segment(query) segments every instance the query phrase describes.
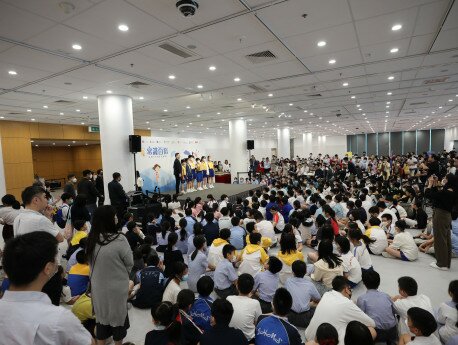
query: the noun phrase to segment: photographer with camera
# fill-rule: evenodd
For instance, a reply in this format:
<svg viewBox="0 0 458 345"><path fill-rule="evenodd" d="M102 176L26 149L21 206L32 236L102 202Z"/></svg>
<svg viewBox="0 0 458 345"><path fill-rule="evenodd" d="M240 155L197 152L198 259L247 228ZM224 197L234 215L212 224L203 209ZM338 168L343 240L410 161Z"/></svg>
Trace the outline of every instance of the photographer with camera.
<svg viewBox="0 0 458 345"><path fill-rule="evenodd" d="M451 240L451 213L454 208L458 207L458 180L456 176L449 174L443 178L440 184L437 175L433 174L428 178L425 188L425 197L432 201L434 210L433 217L434 245L436 262L431 263L431 267L442 270L450 270L452 249ZM440 185L443 188L439 189Z"/></svg>

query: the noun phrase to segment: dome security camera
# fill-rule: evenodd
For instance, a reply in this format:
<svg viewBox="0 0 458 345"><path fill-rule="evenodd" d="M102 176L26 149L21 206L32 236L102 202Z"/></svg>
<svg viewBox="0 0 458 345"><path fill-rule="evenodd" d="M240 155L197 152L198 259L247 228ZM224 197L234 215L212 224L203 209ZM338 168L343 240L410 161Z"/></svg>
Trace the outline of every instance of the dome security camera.
<svg viewBox="0 0 458 345"><path fill-rule="evenodd" d="M180 0L176 2L176 6L183 16L187 17L189 16L193 16L196 12L199 6L197 1L195 0Z"/></svg>

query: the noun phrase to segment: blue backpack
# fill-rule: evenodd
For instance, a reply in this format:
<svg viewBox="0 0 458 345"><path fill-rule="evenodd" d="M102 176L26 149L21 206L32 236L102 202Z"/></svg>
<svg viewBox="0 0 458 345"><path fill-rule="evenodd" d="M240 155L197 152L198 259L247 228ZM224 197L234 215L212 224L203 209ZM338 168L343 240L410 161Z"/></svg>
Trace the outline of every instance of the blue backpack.
<svg viewBox="0 0 458 345"><path fill-rule="evenodd" d="M67 219L64 219L63 212L63 208L66 207L68 208L69 207L65 205L63 206L62 206L58 209L53 218L56 224L61 228L65 228L67 221ZM67 213L67 218L69 213L68 214L69 210Z"/></svg>

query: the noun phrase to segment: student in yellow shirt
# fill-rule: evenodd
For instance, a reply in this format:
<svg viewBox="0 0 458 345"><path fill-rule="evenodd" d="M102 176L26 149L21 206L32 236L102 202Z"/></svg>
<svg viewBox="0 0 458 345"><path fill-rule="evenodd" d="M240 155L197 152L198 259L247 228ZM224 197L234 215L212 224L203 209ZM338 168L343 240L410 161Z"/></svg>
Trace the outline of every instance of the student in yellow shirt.
<svg viewBox="0 0 458 345"><path fill-rule="evenodd" d="M191 191L196 191L196 189L194 187L194 183L196 179L197 175L196 174L196 166L195 161L193 155L189 155L188 158L188 163L191 170L190 178L190 189L187 189Z"/></svg>
<svg viewBox="0 0 458 345"><path fill-rule="evenodd" d="M209 175L209 170L208 165L206 161L206 157L202 155L201 160L201 168L203 175L203 181L202 188L204 189L208 189L207 184L207 178Z"/></svg>
<svg viewBox="0 0 458 345"><path fill-rule="evenodd" d="M282 269L280 273L280 282L283 286L287 279L293 276L292 269L292 265L294 261L299 260L304 261L304 257L302 252L297 250L296 241L295 235L291 233L283 234L280 240L280 250L276 256L282 261L283 265Z"/></svg>
<svg viewBox="0 0 458 345"><path fill-rule="evenodd" d="M253 233L259 233L255 225L255 222L250 222L246 224L246 229L248 233L248 235L246 237L246 241L247 245L250 244L251 244L250 239L250 234ZM268 251L272 244L272 239L268 237L265 237L261 235L261 243L262 249L263 247L265 251Z"/></svg>
<svg viewBox="0 0 458 345"><path fill-rule="evenodd" d="M208 180L209 188L214 188L215 179L214 164L209 155L207 158L207 161L209 172Z"/></svg>
<svg viewBox="0 0 458 345"><path fill-rule="evenodd" d="M185 186L187 182L187 180L186 173L187 175L186 166L186 159L182 159L184 160L181 160L182 169L181 180L181 192L184 194L186 194Z"/></svg>
<svg viewBox="0 0 458 345"><path fill-rule="evenodd" d="M79 319L82 324L91 334L94 339L95 337L94 332L96 323L95 318L92 307L92 302L91 298L90 293L84 293L76 300L72 307L72 311L75 316Z"/></svg>
<svg viewBox="0 0 458 345"><path fill-rule="evenodd" d="M87 232L87 228L86 221L82 220L75 220L74 223L74 227L76 231L73 236L70 242L72 247L73 246L78 246L81 239L86 237L88 236Z"/></svg>
<svg viewBox="0 0 458 345"><path fill-rule="evenodd" d="M268 260L268 256L264 250L261 245L261 234L253 232L249 236L250 242L241 252L239 256L241 263L238 270L239 275L243 273L247 273L254 276L261 271L264 265Z"/></svg>

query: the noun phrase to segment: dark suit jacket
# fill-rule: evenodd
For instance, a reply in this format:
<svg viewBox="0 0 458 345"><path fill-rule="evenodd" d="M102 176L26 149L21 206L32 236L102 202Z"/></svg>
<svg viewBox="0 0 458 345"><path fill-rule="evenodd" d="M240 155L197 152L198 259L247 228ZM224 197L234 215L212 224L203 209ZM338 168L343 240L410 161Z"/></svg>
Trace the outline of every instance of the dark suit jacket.
<svg viewBox="0 0 458 345"><path fill-rule="evenodd" d="M121 206L126 204L126 199L127 197L122 185L116 180L114 180L108 183L108 185L109 196L111 203L111 205L116 206Z"/></svg>
<svg viewBox="0 0 458 345"><path fill-rule="evenodd" d="M77 190L78 194L84 194L87 198L87 205L96 203L97 197L101 196L100 195L100 194L95 187L94 183L90 180L86 178L84 178L78 183Z"/></svg>
<svg viewBox="0 0 458 345"><path fill-rule="evenodd" d="M180 161L177 159L175 159L173 169L174 167L174 175L176 176L180 176L182 172L182 167Z"/></svg>
<svg viewBox="0 0 458 345"><path fill-rule="evenodd" d="M76 197L76 193L75 188L72 182L67 182L64 187L63 192L71 195L73 199Z"/></svg>

